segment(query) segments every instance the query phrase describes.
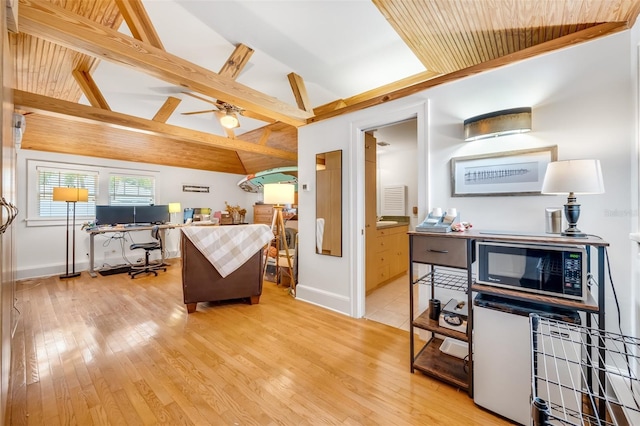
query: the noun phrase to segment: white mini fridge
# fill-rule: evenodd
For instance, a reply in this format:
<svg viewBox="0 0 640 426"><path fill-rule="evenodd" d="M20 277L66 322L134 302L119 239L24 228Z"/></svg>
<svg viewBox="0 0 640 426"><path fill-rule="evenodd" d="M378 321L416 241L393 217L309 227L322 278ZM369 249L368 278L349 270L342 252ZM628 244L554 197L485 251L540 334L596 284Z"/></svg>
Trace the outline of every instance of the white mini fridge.
<svg viewBox="0 0 640 426"><path fill-rule="evenodd" d="M531 353L529 319L528 315L533 312L545 317L575 323L580 323L579 314L575 311L564 309L556 309L543 305L483 294L478 294L474 300L473 315L473 359L474 403L524 426L531 424L531 412L530 403L532 376L531 367ZM579 370L578 362L565 367ZM572 371L573 377L580 377L580 372ZM577 353L581 350L578 344Z"/></svg>

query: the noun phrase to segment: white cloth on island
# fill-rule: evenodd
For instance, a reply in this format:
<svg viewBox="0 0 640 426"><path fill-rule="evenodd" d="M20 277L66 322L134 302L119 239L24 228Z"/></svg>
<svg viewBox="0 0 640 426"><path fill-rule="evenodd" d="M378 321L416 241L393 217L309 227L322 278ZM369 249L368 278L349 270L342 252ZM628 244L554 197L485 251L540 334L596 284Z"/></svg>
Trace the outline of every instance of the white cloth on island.
<svg viewBox="0 0 640 426"><path fill-rule="evenodd" d="M182 227L181 230L209 261L216 269L221 276L225 277L241 266L259 250L269 243L275 236L268 225L262 224L250 224L252 225Z"/></svg>

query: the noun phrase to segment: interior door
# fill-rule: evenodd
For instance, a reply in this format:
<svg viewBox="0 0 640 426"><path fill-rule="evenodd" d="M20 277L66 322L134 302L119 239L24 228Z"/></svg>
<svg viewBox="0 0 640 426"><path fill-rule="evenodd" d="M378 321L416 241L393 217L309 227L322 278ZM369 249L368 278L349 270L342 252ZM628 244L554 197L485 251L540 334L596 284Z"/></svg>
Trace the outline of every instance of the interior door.
<svg viewBox="0 0 640 426"><path fill-rule="evenodd" d="M376 226L377 216L377 190L376 139L371 132L365 132L365 284L365 291L368 292L375 288L376 284L376 268L374 243L377 236Z"/></svg>

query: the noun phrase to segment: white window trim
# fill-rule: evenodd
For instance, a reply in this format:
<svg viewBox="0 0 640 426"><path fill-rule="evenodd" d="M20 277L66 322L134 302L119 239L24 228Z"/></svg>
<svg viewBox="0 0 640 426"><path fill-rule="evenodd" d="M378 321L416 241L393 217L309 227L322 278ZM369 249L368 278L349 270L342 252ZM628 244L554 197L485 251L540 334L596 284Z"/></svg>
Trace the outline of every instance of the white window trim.
<svg viewBox="0 0 640 426"><path fill-rule="evenodd" d="M95 171L98 175L98 181L96 189L96 205L105 205L109 204L109 178L110 174L132 175L138 175L152 177L155 179L155 185L158 189L160 178L160 172L153 170L120 168L104 166L96 166L80 163L75 163L48 161L31 159L27 159L27 174L26 181L27 185L26 208L26 226L55 226L66 225L66 218L60 219L40 218L38 212L38 175L37 168L41 167L61 169ZM92 221L96 217L76 216L76 225L81 224L87 221ZM154 195L157 200L157 193Z"/></svg>

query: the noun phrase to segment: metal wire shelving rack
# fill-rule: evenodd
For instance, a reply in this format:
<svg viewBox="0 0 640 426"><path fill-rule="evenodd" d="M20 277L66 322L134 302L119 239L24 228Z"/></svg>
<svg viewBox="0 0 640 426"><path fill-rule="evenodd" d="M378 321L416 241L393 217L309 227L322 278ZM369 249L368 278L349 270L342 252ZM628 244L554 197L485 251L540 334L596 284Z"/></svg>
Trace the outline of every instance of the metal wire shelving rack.
<svg viewBox="0 0 640 426"><path fill-rule="evenodd" d="M640 425L640 339L606 331L549 319L532 314L530 320L532 359L532 425L537 426L558 425Z"/></svg>

